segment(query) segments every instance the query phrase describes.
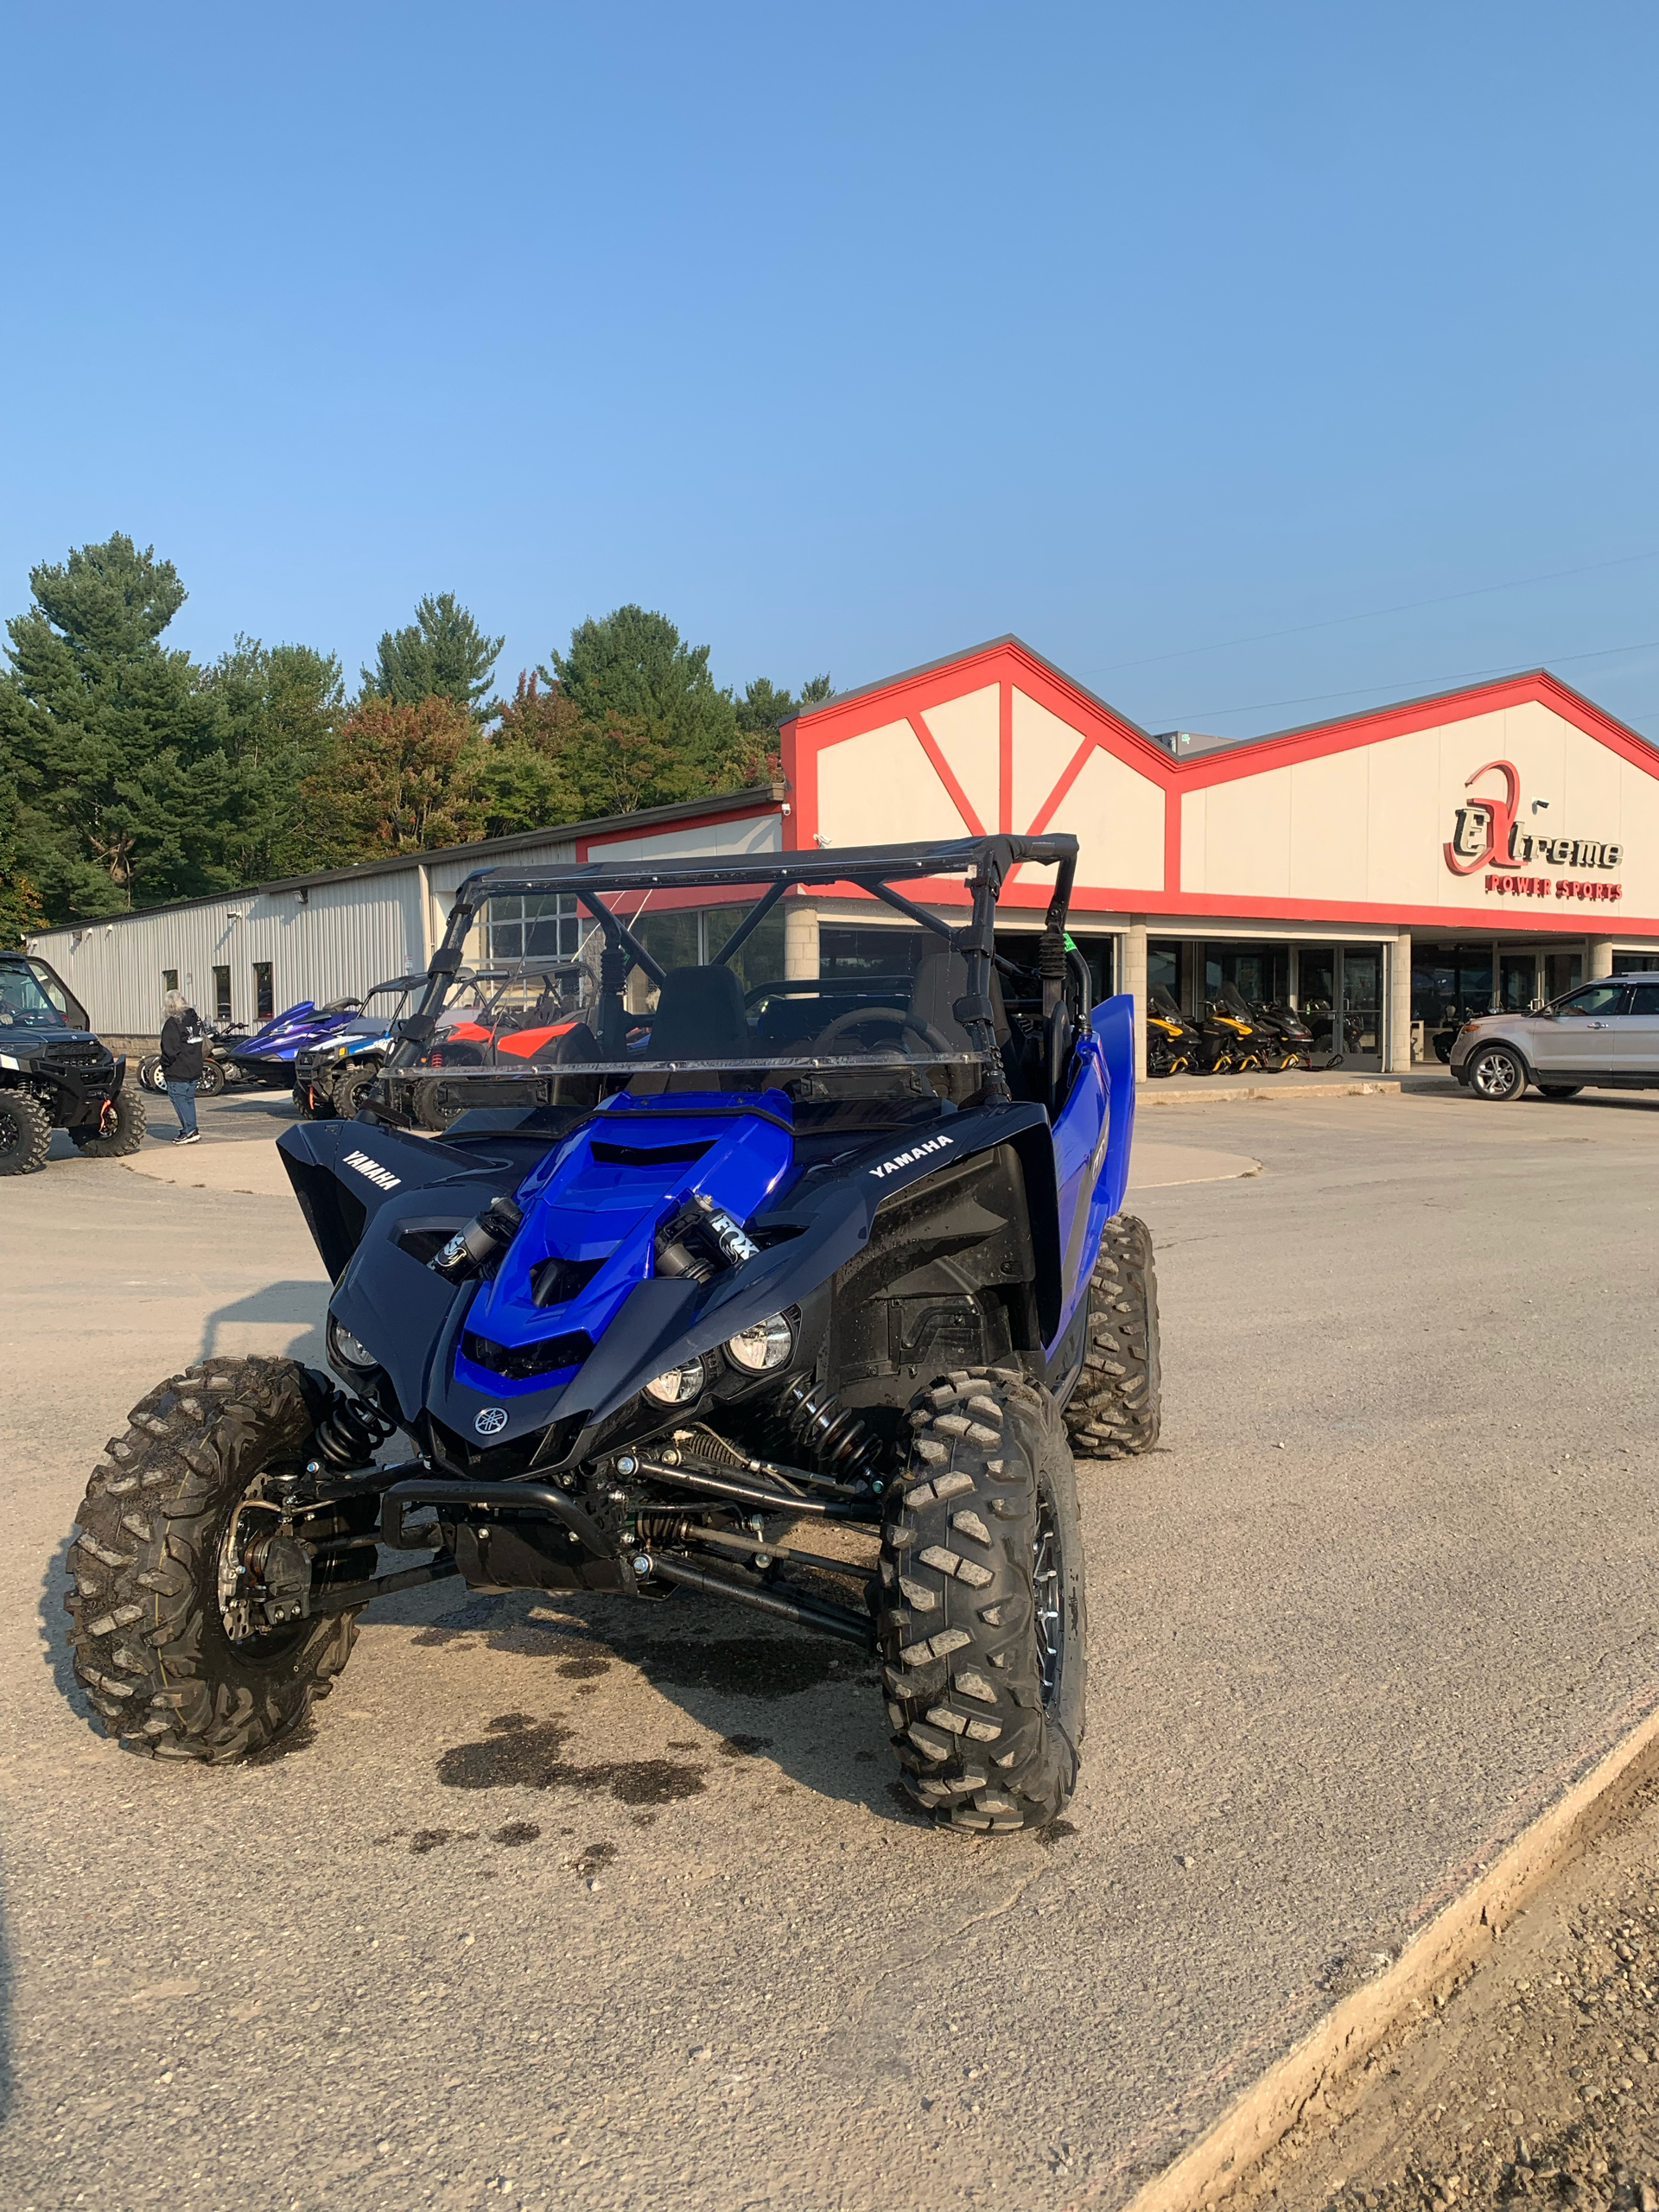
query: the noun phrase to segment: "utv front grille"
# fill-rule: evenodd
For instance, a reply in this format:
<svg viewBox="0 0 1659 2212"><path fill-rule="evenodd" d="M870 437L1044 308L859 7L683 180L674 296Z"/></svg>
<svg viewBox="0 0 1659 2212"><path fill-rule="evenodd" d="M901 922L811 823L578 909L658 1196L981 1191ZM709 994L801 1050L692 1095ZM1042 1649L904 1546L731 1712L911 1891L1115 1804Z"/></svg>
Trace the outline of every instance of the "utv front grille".
<svg viewBox="0 0 1659 2212"><path fill-rule="evenodd" d="M506 1347L469 1331L462 1335L460 1349L470 1362L508 1380L524 1380L580 1365L593 1353L593 1340L585 1332L574 1332L521 1346Z"/></svg>
<svg viewBox="0 0 1659 2212"><path fill-rule="evenodd" d="M44 1069L49 1072L81 1072L109 1069L113 1064L113 1056L101 1046L65 1046L48 1048L42 1059Z"/></svg>
<svg viewBox="0 0 1659 2212"><path fill-rule="evenodd" d="M538 1263L531 1272L532 1301L540 1308L566 1303L578 1296L606 1262L603 1257L580 1262L555 1256Z"/></svg>
<svg viewBox="0 0 1659 2212"><path fill-rule="evenodd" d="M658 1147L643 1147L594 1140L590 1145L591 1156L596 1163L653 1168L697 1162L711 1147L713 1140Z"/></svg>

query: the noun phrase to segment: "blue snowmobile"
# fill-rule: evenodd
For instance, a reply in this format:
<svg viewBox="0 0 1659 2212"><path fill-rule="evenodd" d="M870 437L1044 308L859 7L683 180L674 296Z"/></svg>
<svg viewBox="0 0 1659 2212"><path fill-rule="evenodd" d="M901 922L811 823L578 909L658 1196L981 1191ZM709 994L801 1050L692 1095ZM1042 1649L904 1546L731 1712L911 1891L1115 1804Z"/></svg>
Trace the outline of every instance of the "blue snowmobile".
<svg viewBox="0 0 1659 2212"><path fill-rule="evenodd" d="M75 1667L110 1732L157 1756L219 1761L248 1756L294 1729L346 1661L361 1609L380 1593L455 1574L477 1590L601 1592L635 1605L712 1598L875 1654L905 1789L939 1823L998 1834L1053 1822L1073 1789L1084 1724L1085 1605L1072 1447L1096 1458L1147 1450L1159 1432L1156 1288L1146 1229L1122 1212L1135 1106L1131 1000L1090 1007L1087 966L1065 938L1076 840L1007 836L884 848L481 872L465 880L422 995L358 1121L300 1125L278 1142L333 1286L326 1336L331 1376L284 1358L213 1358L154 1390L92 1477L73 1557ZM467 946L498 899L556 913L586 984L551 1002L531 960L516 992L462 968ZM997 934L998 900L1014 872L1055 871L1046 917ZM428 1094L457 1071L484 1097L429 1137ZM420 1562L381 1573L380 1547Z"/></svg>

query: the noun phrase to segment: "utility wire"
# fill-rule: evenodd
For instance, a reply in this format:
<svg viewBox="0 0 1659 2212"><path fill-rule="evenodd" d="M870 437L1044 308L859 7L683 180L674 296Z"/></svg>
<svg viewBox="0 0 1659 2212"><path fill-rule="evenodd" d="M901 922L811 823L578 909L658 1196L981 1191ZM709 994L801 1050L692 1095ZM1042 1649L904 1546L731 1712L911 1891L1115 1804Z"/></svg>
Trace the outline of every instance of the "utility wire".
<svg viewBox="0 0 1659 2212"><path fill-rule="evenodd" d="M1389 679L1330 694L1306 695L1226 709L1202 710L1182 722L1184 728L1234 715L1272 709L1284 706L1359 696L1373 691L1395 690L1405 684L1414 690L1420 683L1432 691L1452 684L1510 673L1519 674L1541 666L1550 668L1581 661L1659 647L1658 639L1570 656L1553 656L1520 664L1510 663L1427 679ZM1163 716L1150 716L1148 721L1162 721Z"/></svg>
<svg viewBox="0 0 1659 2212"><path fill-rule="evenodd" d="M1462 601L1471 597L1491 594L1551 581L1557 581L1659 558L1659 549L1641 554L1412 601L1206 645L1128 660L1077 669L1074 673L1084 677L1139 667L1255 643L1304 634L1327 627Z"/></svg>

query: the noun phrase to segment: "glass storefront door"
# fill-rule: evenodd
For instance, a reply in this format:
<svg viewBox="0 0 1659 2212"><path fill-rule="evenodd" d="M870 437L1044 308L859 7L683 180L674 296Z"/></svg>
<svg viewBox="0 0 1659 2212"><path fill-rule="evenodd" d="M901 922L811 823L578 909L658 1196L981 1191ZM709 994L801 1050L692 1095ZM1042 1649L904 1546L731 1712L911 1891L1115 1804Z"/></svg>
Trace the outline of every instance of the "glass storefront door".
<svg viewBox="0 0 1659 2212"><path fill-rule="evenodd" d="M1338 989L1340 1006L1343 1065L1367 1071L1380 1071L1382 1064L1384 1007L1384 956L1381 946L1344 946L1337 948Z"/></svg>

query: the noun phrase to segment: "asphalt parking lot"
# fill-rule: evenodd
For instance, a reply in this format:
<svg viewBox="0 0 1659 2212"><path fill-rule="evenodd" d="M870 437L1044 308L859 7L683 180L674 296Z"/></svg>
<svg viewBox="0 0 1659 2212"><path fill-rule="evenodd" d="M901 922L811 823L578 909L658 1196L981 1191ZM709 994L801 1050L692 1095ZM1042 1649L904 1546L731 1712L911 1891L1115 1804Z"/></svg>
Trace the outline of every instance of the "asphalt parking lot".
<svg viewBox="0 0 1659 2212"><path fill-rule="evenodd" d="M1395 1096L1189 1107L1158 1121L1155 1141L1261 1160L1261 1173L1145 1188L1135 1202L1158 1236L1165 1338L1165 1440L1145 1460L1082 1471L1091 1608L1090 1733L1069 1833L993 1846L934 1834L893 1802L882 1707L860 1656L731 1614L420 1590L378 1608L309 1740L261 1765L213 1771L149 1765L93 1735L69 1687L60 1603L70 1519L92 1460L143 1389L203 1352L263 1349L319 1357L325 1281L293 1207L279 1198L178 1187L78 1158L6 1187L6 1438L10 1516L0 1652L8 1857L5 2201L35 2208L411 2206L1054 2208L1124 2202L1317 2016L1658 1699L1659 1099L1611 1095L1489 1108L1446 1086Z"/></svg>

